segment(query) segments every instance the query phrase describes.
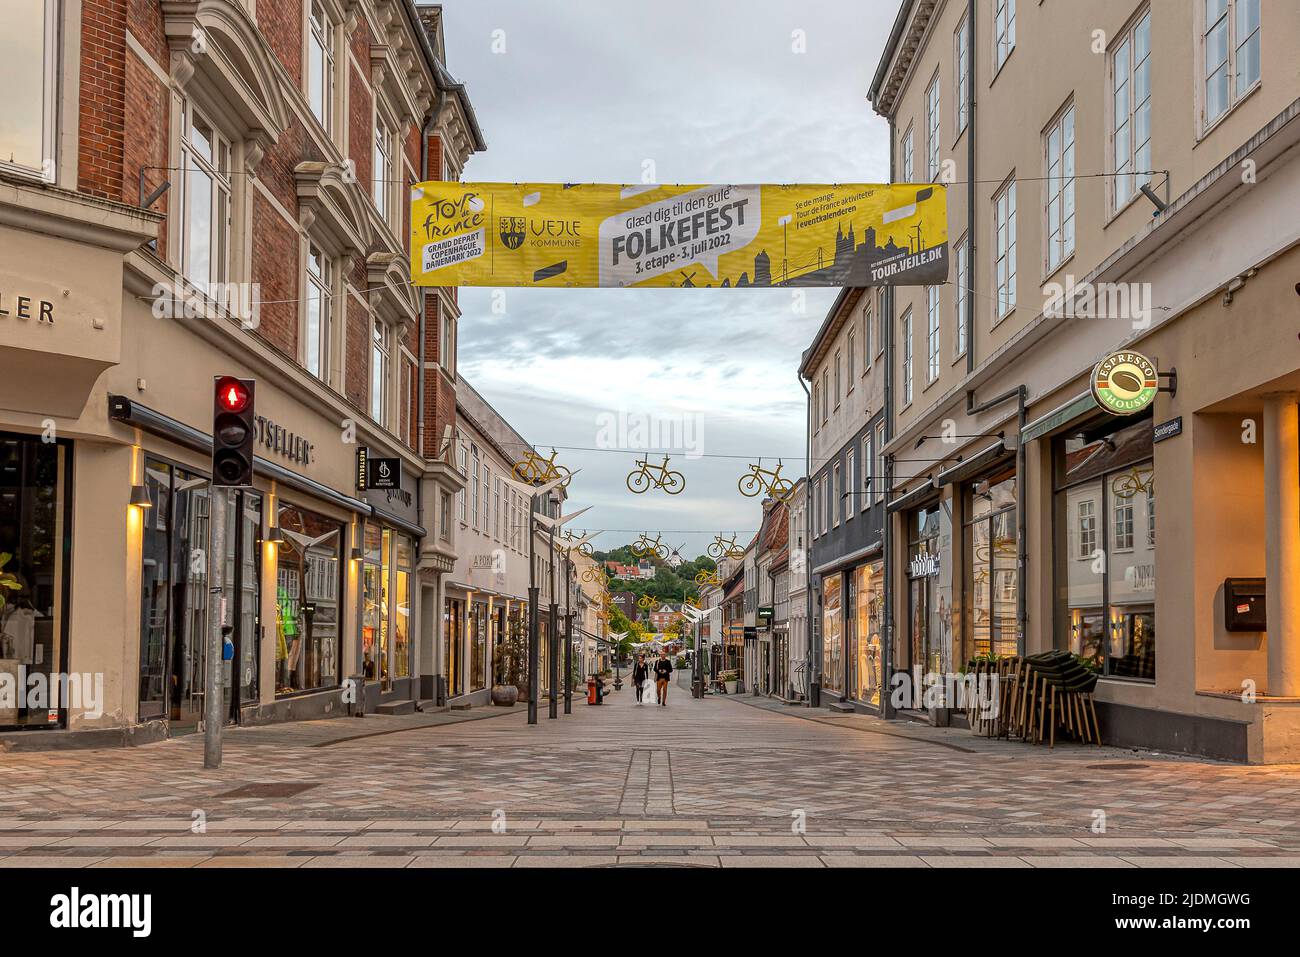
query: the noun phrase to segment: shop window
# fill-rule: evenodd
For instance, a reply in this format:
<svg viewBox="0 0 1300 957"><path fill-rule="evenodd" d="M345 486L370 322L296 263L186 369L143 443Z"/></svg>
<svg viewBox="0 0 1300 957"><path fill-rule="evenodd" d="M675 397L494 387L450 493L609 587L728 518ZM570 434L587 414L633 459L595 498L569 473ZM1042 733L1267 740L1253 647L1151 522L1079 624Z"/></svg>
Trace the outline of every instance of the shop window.
<svg viewBox="0 0 1300 957"><path fill-rule="evenodd" d="M393 641L392 673L395 679L409 678L412 674L411 614L412 605L411 584L413 565L413 547L410 540L401 536L395 536L394 598L392 611Z"/></svg>
<svg viewBox="0 0 1300 957"><path fill-rule="evenodd" d="M843 620L841 576L837 573L829 576L822 581L823 599L823 664L822 687L827 690L838 693L843 691L843 677L842 636Z"/></svg>
<svg viewBox="0 0 1300 957"><path fill-rule="evenodd" d="M964 659L985 655L1005 656L1019 653L1016 496L1016 477L1013 465L967 487L965 491L966 514L965 541L966 580L965 595L966 602Z"/></svg>
<svg viewBox="0 0 1300 957"><path fill-rule="evenodd" d="M487 687L488 671L488 652L489 648L487 602L473 602L469 624L470 682L470 692L481 690Z"/></svg>
<svg viewBox="0 0 1300 957"><path fill-rule="evenodd" d="M362 672L366 680L388 682L387 650L387 618L383 592L383 533L378 525L366 524L363 531L362 598Z"/></svg>
<svg viewBox="0 0 1300 957"><path fill-rule="evenodd" d="M55 178L57 95L62 86L58 81L58 46L59 0L14 0L6 7L5 28L0 34L0 62L5 64L6 94L4 123L0 123L0 169L53 183Z"/></svg>
<svg viewBox="0 0 1300 957"><path fill-rule="evenodd" d="M855 617L854 640L853 695L857 700L878 705L882 686L881 655L883 635L884 578L883 562L873 562L858 567L853 571L855 604L853 610Z"/></svg>
<svg viewBox="0 0 1300 957"><path fill-rule="evenodd" d="M20 682L20 669L25 669L29 679L39 674L48 678L66 670L67 643L68 575L71 542L70 445L64 442L45 443L38 437L0 433L0 674L18 693L15 702L0 701L0 727L42 728L60 726L61 714L46 701L30 699L22 693L28 686Z"/></svg>
<svg viewBox="0 0 1300 957"><path fill-rule="evenodd" d="M945 505L938 504L912 511L908 516L907 613L907 646L895 648L895 667L908 670L919 667L925 672L943 674L953 671L954 637L952 630L952 604L951 563L952 529L950 509Z"/></svg>
<svg viewBox="0 0 1300 957"><path fill-rule="evenodd" d="M277 696L337 686L341 683L342 523L293 505L279 504L277 520L285 541L277 547L276 589L277 619L276 652Z"/></svg>
<svg viewBox="0 0 1300 957"><path fill-rule="evenodd" d="M1155 676L1155 480L1152 456L1152 428L1149 416L1137 421L1106 421L1056 440L1056 503L1057 551L1056 578L1058 643L1090 662L1108 676L1153 680Z"/></svg>
<svg viewBox="0 0 1300 957"><path fill-rule="evenodd" d="M443 628L444 643L443 652L443 665L447 686L448 697L461 694L461 673L463 603L460 599L446 598L445 602Z"/></svg>

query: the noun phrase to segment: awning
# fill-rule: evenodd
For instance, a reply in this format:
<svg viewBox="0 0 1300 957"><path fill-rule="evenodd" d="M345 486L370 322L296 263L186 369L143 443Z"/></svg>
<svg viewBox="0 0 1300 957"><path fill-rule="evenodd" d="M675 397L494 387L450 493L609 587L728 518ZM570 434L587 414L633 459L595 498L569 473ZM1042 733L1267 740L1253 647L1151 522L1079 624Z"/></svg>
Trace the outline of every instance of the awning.
<svg viewBox="0 0 1300 957"><path fill-rule="evenodd" d="M1003 457L1008 451L1000 438L994 445L939 473L934 481L935 487L939 488L952 483L962 482L977 476Z"/></svg>
<svg viewBox="0 0 1300 957"><path fill-rule="evenodd" d="M1042 437L1066 425L1075 419L1100 409L1089 390L1032 422L1025 425L1020 434L1021 442L1029 442Z"/></svg>
<svg viewBox="0 0 1300 957"><path fill-rule="evenodd" d="M916 489L901 496L888 504L887 510L891 513L910 508L918 505L932 495L936 488L934 481L928 479Z"/></svg>
<svg viewBox="0 0 1300 957"><path fill-rule="evenodd" d="M855 563L860 560L872 557L881 552L883 543L880 538L870 544L853 552L840 556L813 568L810 573L815 576Z"/></svg>

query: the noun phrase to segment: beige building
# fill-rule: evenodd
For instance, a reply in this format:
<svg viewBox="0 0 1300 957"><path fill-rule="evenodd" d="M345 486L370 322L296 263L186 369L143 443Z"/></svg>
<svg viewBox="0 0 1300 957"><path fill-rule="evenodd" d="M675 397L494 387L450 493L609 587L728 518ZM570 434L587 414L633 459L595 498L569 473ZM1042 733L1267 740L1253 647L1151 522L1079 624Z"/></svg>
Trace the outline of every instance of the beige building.
<svg viewBox="0 0 1300 957"><path fill-rule="evenodd" d="M953 670L978 654L1066 648L1093 660L1103 674L1097 693L1103 735L1112 742L1253 761L1293 761L1300 757L1300 454L1297 433L1300 200L1300 84L1295 69L1300 7L1266 0L1108 0L1083 4L996 0L904 0L872 83L869 99L891 125L893 181L949 182L950 281L938 287L899 288L887 301L893 413L886 450L892 470L888 558L893 609L889 669ZM1118 349L1149 356L1164 388L1140 414L1118 416L1100 407L1088 385L1094 364ZM1229 579L1250 579L1238 594Z"/></svg>

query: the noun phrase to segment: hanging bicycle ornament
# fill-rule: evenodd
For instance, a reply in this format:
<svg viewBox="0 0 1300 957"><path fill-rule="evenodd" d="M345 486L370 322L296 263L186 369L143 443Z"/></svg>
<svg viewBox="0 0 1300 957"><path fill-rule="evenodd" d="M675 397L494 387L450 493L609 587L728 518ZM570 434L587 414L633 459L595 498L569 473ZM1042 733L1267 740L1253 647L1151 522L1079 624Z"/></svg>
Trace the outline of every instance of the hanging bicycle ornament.
<svg viewBox="0 0 1300 957"><path fill-rule="evenodd" d="M678 494L686 488L686 482L682 473L668 468L670 457L665 454L660 465L650 465L646 458L636 460L637 468L628 474L626 482L629 490L636 494L643 494L652 487L660 489L671 495Z"/></svg>
<svg viewBox="0 0 1300 957"><path fill-rule="evenodd" d="M738 489L745 497L754 497L762 493L783 502L793 494L794 485L790 480L781 478L782 462L779 458L776 470L763 469L761 457L756 464L752 463L748 466L750 472L738 479Z"/></svg>

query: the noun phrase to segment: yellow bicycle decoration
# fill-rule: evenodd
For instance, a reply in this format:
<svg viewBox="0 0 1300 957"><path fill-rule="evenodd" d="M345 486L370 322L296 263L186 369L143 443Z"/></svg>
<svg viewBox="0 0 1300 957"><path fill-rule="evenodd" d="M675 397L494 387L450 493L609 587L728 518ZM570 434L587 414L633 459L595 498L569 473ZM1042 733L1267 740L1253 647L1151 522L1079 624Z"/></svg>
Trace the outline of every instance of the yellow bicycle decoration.
<svg viewBox="0 0 1300 957"><path fill-rule="evenodd" d="M729 540L720 535L715 535L714 541L707 548L707 552L710 558L717 560L725 556L734 559L744 558L745 549L737 544L735 533Z"/></svg>
<svg viewBox="0 0 1300 957"><path fill-rule="evenodd" d="M1141 469L1134 467L1129 471L1118 476L1112 481L1112 491L1117 497L1125 499L1131 498L1140 493L1147 493L1153 488L1154 480L1154 469Z"/></svg>
<svg viewBox="0 0 1300 957"><path fill-rule="evenodd" d="M643 594L638 601L638 606L644 609L654 610L658 608L660 604L658 600L647 594Z"/></svg>
<svg viewBox="0 0 1300 957"><path fill-rule="evenodd" d="M669 456L665 454L661 465L649 465L646 458L636 460L637 469L629 473L626 480L629 490L637 494L642 494L652 487L659 488L671 495L679 494L686 486L684 476L679 472L668 469Z"/></svg>
<svg viewBox="0 0 1300 957"><path fill-rule="evenodd" d="M554 447L549 457L541 457L532 449L528 450L523 460L513 464L514 475L523 483L542 485L563 477L560 487L567 488L572 477L569 469L555 462L557 452Z"/></svg>
<svg viewBox="0 0 1300 957"><path fill-rule="evenodd" d="M738 479L738 488L741 494L747 497L756 497L761 491L780 501L786 501L794 490L794 485L790 480L781 478L782 463L780 459L775 470L763 468L761 457L756 464L749 464L750 473Z"/></svg>
<svg viewBox="0 0 1300 957"><path fill-rule="evenodd" d="M715 571L699 571L695 577L695 583L699 585L721 585L721 580Z"/></svg>
<svg viewBox="0 0 1300 957"><path fill-rule="evenodd" d="M699 599L694 597L688 597L685 599L685 603L695 608L699 608L700 606Z"/></svg>
<svg viewBox="0 0 1300 957"><path fill-rule="evenodd" d="M572 548L572 543L586 536L585 530L580 536L568 530L561 531L561 539L564 541L561 547L566 549L566 551ZM580 553L587 556L591 556L594 550L591 542L584 542L577 547Z"/></svg>
<svg viewBox="0 0 1300 957"><path fill-rule="evenodd" d="M665 561L669 554L669 547L661 543L661 534L657 534L652 540L647 533L642 533L636 542L632 544L631 549L634 555L639 558L645 558L653 555Z"/></svg>
<svg viewBox="0 0 1300 957"><path fill-rule="evenodd" d="M589 566L583 569L581 577L584 582L594 582L604 579L604 573L602 569L597 566Z"/></svg>

